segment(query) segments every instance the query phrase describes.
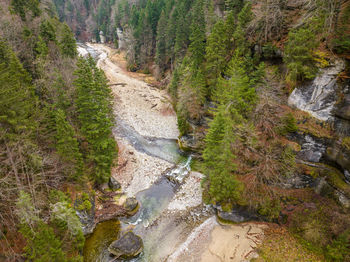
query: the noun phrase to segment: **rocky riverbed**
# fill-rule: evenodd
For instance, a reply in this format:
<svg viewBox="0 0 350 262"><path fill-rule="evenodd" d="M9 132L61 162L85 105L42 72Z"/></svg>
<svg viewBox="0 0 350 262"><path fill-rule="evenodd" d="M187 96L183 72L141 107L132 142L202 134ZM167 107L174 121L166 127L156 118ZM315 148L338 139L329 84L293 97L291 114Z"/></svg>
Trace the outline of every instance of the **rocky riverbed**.
<svg viewBox="0 0 350 262"><path fill-rule="evenodd" d="M204 261L240 261L247 259L253 253L257 242L263 238L262 226L251 223L243 225L227 225L223 226L217 223L214 209L203 204L201 197L202 193L200 183L203 175L190 170L191 157L182 155L177 146L178 129L176 115L172 108L169 97L165 91L159 89L148 83L152 78L142 74L126 72L125 60L119 52L104 45L92 44L78 46L81 56L91 52L98 62L98 66L105 71L114 96L115 104L116 125L113 131L119 147L118 160L118 165L113 171L112 177L119 182L125 195L117 199L121 204L126 197L135 196L141 205L136 214L128 218L120 218L120 227L115 235L115 239L110 238L106 241L102 241L103 247L98 247L98 242L94 232L90 238L94 239L94 246L99 252L94 251L93 255L85 248L87 255L84 261L119 261L107 255L109 245L127 232L132 231L143 239L144 249L140 256L132 261ZM108 227L99 226L104 229L108 231ZM100 237L104 233L99 232Z"/></svg>

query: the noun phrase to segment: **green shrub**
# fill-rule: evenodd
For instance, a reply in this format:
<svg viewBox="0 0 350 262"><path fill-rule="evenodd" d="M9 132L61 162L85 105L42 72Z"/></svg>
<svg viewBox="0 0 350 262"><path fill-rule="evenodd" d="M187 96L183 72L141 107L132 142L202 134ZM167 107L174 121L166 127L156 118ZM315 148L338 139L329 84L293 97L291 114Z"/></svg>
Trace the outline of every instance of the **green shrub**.
<svg viewBox="0 0 350 262"><path fill-rule="evenodd" d="M298 128L296 120L292 114L290 113L289 113L282 117L281 122L282 122L281 126L278 127L278 131L281 135L285 135L289 133L293 133L299 130L298 129Z"/></svg>
<svg viewBox="0 0 350 262"><path fill-rule="evenodd" d="M349 240L350 234L350 230L347 230L341 234L335 239L333 240L331 244L327 245L326 252L326 257L331 261L340 262L345 261L349 261L350 257L350 244Z"/></svg>
<svg viewBox="0 0 350 262"><path fill-rule="evenodd" d="M89 200L85 200L79 205L78 205L77 209L80 211L87 210L85 211L89 211L91 209L92 205L90 201Z"/></svg>
<svg viewBox="0 0 350 262"><path fill-rule="evenodd" d="M281 209L280 201L277 199L268 199L264 201L263 201L258 209L258 213L263 216L267 218L270 222L271 221L278 218L280 213Z"/></svg>
<svg viewBox="0 0 350 262"><path fill-rule="evenodd" d="M314 33L310 29L306 28L301 28L289 32L288 36L288 40L285 47L285 51L284 62L286 63L288 70L287 80L291 82L301 81L314 78L318 70L315 63L313 55L314 51L318 47L319 43L316 38Z"/></svg>

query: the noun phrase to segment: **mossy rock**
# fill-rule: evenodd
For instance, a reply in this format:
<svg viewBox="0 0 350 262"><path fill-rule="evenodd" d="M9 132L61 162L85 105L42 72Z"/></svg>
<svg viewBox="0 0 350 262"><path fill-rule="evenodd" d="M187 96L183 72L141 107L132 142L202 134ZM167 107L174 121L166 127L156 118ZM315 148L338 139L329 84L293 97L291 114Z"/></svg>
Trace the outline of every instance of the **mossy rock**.
<svg viewBox="0 0 350 262"><path fill-rule="evenodd" d="M109 246L108 251L112 254L117 258L121 258L128 259L136 257L142 252L143 248L143 243L141 237L137 236L137 235L130 231L126 233L122 236L122 237L115 241Z"/></svg>
<svg viewBox="0 0 350 262"><path fill-rule="evenodd" d="M139 204L136 198L134 197L130 197L126 199L123 205L128 215L132 216L133 215L137 212L139 208Z"/></svg>

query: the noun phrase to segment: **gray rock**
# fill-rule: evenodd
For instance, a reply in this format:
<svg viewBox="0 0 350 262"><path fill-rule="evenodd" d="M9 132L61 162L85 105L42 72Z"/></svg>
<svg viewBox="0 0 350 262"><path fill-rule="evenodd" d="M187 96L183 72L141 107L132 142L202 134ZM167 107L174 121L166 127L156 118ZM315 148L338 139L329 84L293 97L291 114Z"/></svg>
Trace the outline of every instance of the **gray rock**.
<svg viewBox="0 0 350 262"><path fill-rule="evenodd" d="M125 233L122 237L115 241L109 246L108 251L118 258L120 258L119 257L128 259L129 258L133 258L137 256L142 252L143 248L143 243L141 238L133 233L133 232L128 231L130 232Z"/></svg>
<svg viewBox="0 0 350 262"><path fill-rule="evenodd" d="M288 189L293 189L310 188L314 186L314 180L311 176L307 175L301 174L296 173L282 180L279 184L280 187Z"/></svg>
<svg viewBox="0 0 350 262"><path fill-rule="evenodd" d="M335 195L337 198L337 199L342 206L346 208L350 208L350 199L344 194L340 191L336 190L338 191L335 191Z"/></svg>
<svg viewBox="0 0 350 262"><path fill-rule="evenodd" d="M288 100L288 104L297 108L304 111L308 112L316 118L325 121L330 120L334 120L333 111L338 98L336 91L338 88L336 79L339 73L344 70L345 64L343 60L336 60L333 65L327 68L321 70L318 76L309 84L305 86L296 88L293 91Z"/></svg>
<svg viewBox="0 0 350 262"><path fill-rule="evenodd" d="M113 177L111 176L109 180L108 185L111 190L117 190L121 188L121 186L119 182Z"/></svg>
<svg viewBox="0 0 350 262"><path fill-rule="evenodd" d="M137 212L137 211L139 204L136 198L134 197L131 197L127 198L123 206L128 214L131 215Z"/></svg>
<svg viewBox="0 0 350 262"><path fill-rule="evenodd" d="M350 94L345 94L343 98L337 105L334 111L335 115L343 119L350 120Z"/></svg>
<svg viewBox="0 0 350 262"><path fill-rule="evenodd" d="M301 150L298 154L298 158L303 160L306 161L317 163L319 162L326 150L326 146L314 140L311 136L307 135L306 134L304 143L301 146Z"/></svg>
<svg viewBox="0 0 350 262"><path fill-rule="evenodd" d="M235 208L234 208L230 211L223 211L220 206L218 207L217 208L217 215L219 219L220 220L224 222L242 223L243 222L254 220L260 220L258 216L241 207Z"/></svg>
<svg viewBox="0 0 350 262"><path fill-rule="evenodd" d="M330 160L335 162L345 170L350 170L350 151L348 150L343 146L342 146L340 141L337 142L332 145L332 146L327 149L327 158Z"/></svg>

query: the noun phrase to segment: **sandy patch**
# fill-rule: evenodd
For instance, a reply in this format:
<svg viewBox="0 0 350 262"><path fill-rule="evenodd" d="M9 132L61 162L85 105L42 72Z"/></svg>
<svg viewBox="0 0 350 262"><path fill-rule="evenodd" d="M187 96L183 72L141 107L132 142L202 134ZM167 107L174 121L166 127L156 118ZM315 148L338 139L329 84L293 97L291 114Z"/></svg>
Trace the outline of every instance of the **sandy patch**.
<svg viewBox="0 0 350 262"><path fill-rule="evenodd" d="M150 187L155 181L161 177L164 171L173 166L173 164L155 157L150 156L144 153L139 152L134 149L131 145L126 142L122 140L117 139L119 149L118 160L118 167L112 171L112 176L120 182L123 189L128 196L133 196L137 193Z"/></svg>
<svg viewBox="0 0 350 262"><path fill-rule="evenodd" d="M195 207L201 204L202 202L202 195L201 180L203 176L201 173L195 172L190 172L184 183L181 187L180 189L171 201L168 206L169 211L170 210L186 210L186 209L191 207Z"/></svg>
<svg viewBox="0 0 350 262"><path fill-rule="evenodd" d="M216 226L213 230L211 234L211 240L208 247L204 252L201 258L200 262L235 262L248 261L254 257L257 257L257 254L254 249L260 244L263 238L264 234L263 230L267 226L251 223L246 224L223 226Z"/></svg>
<svg viewBox="0 0 350 262"><path fill-rule="evenodd" d="M177 125L176 115L170 102L170 98L165 90L161 90L151 86L143 81L137 79L126 74L123 69L111 61L109 56L113 54L113 50L103 45L93 44L92 47L101 53L98 66L103 69L111 84L119 83L124 85L112 85L111 88L118 101L115 106L115 113L129 125L133 127L138 133L144 136L175 139L179 136Z"/></svg>
<svg viewBox="0 0 350 262"><path fill-rule="evenodd" d="M201 225L194 229L188 237L185 242L184 242L168 257L167 262L195 262L200 261L201 255L206 248L207 244L210 240L210 233L216 225L218 227L215 216L213 216L204 221Z"/></svg>
<svg viewBox="0 0 350 262"><path fill-rule="evenodd" d="M263 224L247 223L236 225L218 225L215 216L208 219L192 231L185 242L178 247L177 250L170 255L167 261L168 262L239 262L248 261L254 257L258 257L255 251L257 245L261 243L264 235L264 229L268 227Z"/></svg>

